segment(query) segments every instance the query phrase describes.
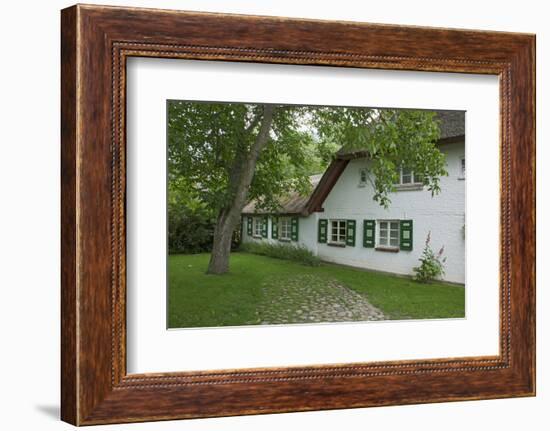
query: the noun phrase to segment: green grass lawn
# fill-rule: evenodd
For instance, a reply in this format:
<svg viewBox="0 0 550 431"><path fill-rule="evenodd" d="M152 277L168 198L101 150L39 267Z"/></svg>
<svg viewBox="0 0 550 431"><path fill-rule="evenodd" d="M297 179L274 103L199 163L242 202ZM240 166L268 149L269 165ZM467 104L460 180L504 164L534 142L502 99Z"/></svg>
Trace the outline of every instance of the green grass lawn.
<svg viewBox="0 0 550 431"><path fill-rule="evenodd" d="M259 324L264 320L262 314L267 294L273 307L277 306L277 295L279 287L295 280L314 280L314 284L326 284L336 282L364 296L373 305L381 310L388 319L456 318L465 316L465 287L443 283L420 284L411 279L324 263L318 267L310 267L295 262L235 251L231 256L229 273L224 275L206 275L205 271L209 260L209 254L185 255L169 255L169 328L228 326Z"/></svg>

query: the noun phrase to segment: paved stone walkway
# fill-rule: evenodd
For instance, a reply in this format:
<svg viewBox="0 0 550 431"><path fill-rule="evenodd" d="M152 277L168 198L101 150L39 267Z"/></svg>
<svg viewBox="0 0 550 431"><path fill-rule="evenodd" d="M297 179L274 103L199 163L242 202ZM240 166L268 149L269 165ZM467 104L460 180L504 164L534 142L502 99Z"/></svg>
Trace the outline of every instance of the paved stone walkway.
<svg viewBox="0 0 550 431"><path fill-rule="evenodd" d="M308 323L382 320L386 317L381 311L369 303L365 297L339 283L337 280L329 280L312 275L307 274L289 276L274 280L267 280L261 285L264 298L259 311L263 324Z"/></svg>

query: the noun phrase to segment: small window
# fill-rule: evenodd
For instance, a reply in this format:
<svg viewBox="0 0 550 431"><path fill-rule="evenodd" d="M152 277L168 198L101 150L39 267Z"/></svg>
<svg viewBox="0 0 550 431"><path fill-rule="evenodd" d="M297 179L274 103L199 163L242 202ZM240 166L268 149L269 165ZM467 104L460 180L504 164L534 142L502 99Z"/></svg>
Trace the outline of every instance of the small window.
<svg viewBox="0 0 550 431"><path fill-rule="evenodd" d="M421 174L415 173L411 168L402 167L397 169L397 173L398 179L397 183L394 185L419 185L423 183L423 178Z"/></svg>
<svg viewBox="0 0 550 431"><path fill-rule="evenodd" d="M345 245L346 241L346 220L330 220L330 233L329 237L330 241L329 242L333 244Z"/></svg>
<svg viewBox="0 0 550 431"><path fill-rule="evenodd" d="M379 231L378 240L378 245L383 247L399 248L399 229L400 224L399 220L383 220L378 222Z"/></svg>
<svg viewBox="0 0 550 431"><path fill-rule="evenodd" d="M359 172L359 187L363 187L367 184L368 176L368 172L366 168L362 168Z"/></svg>
<svg viewBox="0 0 550 431"><path fill-rule="evenodd" d="M288 217L282 217L284 218L280 218L279 225L280 236L279 237L280 240L291 240L291 219Z"/></svg>
<svg viewBox="0 0 550 431"><path fill-rule="evenodd" d="M459 179L465 179L466 175L466 168L465 157L461 157L460 162L460 168Z"/></svg>
<svg viewBox="0 0 550 431"><path fill-rule="evenodd" d="M255 217L253 223L253 236L256 237L261 237L262 235L262 218L258 217Z"/></svg>

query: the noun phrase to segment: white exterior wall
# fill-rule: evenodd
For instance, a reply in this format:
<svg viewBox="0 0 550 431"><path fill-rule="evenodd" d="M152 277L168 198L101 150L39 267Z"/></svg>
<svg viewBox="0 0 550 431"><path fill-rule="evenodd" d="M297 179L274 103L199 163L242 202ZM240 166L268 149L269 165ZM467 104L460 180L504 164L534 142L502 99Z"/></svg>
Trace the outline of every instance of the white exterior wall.
<svg viewBox="0 0 550 431"><path fill-rule="evenodd" d="M319 213L314 213L307 217L299 217L299 233L298 244L303 245L310 249L316 254L318 254L318 248L317 235L317 229L318 217Z"/></svg>
<svg viewBox="0 0 550 431"><path fill-rule="evenodd" d="M446 154L448 176L440 179L441 193L433 197L428 190L418 190L398 191L390 195L391 203L387 210L372 199L374 190L371 184L359 188L359 173L361 168L369 167L366 159L357 159L350 162L329 194L323 205L324 213L319 213L319 218L333 219L356 219L356 247L347 246L343 248L331 246L327 244L318 244L318 254L323 260L360 267L402 274L413 275L412 268L418 265L424 247L427 234L431 230L431 247L436 252L444 245L446 259L444 280L461 283L465 282L465 243L463 227L465 223L465 181L461 178L461 159L464 155L464 143L446 144L439 149ZM413 220L413 250L393 253L363 247L363 219L409 219ZM376 231L376 243L378 240L378 231Z"/></svg>
<svg viewBox="0 0 550 431"><path fill-rule="evenodd" d="M465 224L465 181L461 177L461 159L464 155L464 142L442 145L439 149L446 154L448 176L440 179L441 193L432 197L428 190L406 190L398 191L390 195L391 203L387 210L372 199L375 191L370 183L359 188L359 173L362 168L368 168L368 161L364 159L351 160L327 197L323 205L324 212L314 213L307 217L299 217L299 241L290 243L303 245L309 248L323 260L336 263L405 275L413 275L413 267L418 266L428 232L431 232L431 246L435 253L444 245L446 258L444 280L459 283L465 283L465 241L463 228ZM363 220L386 220L384 219L413 220L413 251L388 252L363 247ZM318 219L356 219L356 231L355 246L337 247L317 242ZM243 241L278 242L271 238L271 217L268 223L268 238L257 239L247 235L246 215L243 219ZM378 244L378 228L375 235Z"/></svg>

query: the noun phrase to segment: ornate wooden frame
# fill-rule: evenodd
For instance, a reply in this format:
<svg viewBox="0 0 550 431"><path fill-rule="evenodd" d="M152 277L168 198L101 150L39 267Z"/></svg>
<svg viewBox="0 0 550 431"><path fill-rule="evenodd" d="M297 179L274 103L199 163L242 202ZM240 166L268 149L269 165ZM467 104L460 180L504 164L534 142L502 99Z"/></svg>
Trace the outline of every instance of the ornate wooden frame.
<svg viewBox="0 0 550 431"><path fill-rule="evenodd" d="M61 44L62 48L62 183L62 376L61 419L77 425L404 404L535 395L535 35L261 17L79 5L62 10ZM433 360L345 364L320 366L128 375L125 364L125 66L127 57L136 56L351 67L492 74L500 76L501 136L501 164L500 355L493 357L464 357Z"/></svg>

